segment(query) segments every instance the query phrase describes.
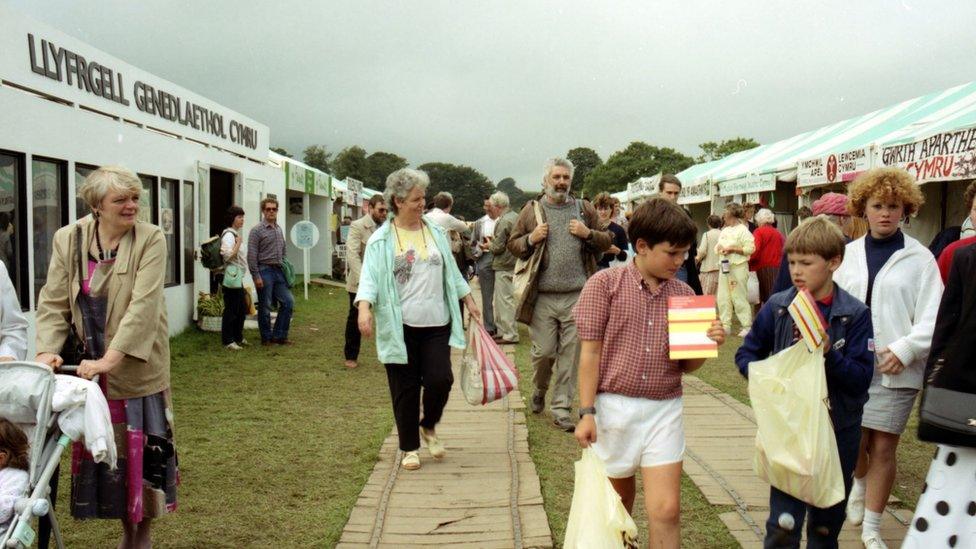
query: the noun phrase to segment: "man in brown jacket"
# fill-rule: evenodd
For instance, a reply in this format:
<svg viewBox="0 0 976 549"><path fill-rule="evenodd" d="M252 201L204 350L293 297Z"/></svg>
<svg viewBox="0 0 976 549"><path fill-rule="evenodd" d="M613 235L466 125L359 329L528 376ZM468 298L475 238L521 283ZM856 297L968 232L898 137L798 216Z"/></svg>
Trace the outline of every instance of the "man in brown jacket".
<svg viewBox="0 0 976 549"><path fill-rule="evenodd" d="M349 294L350 308L347 317L344 352L345 358L345 367L350 368L357 368L361 339L358 323L358 310L353 303L358 289L363 256L367 242L373 233L387 218L388 209L383 194L374 194L368 202L368 214L351 223L346 244L346 287Z"/></svg>
<svg viewBox="0 0 976 549"><path fill-rule="evenodd" d="M538 198L543 223L537 224L534 200L523 207L508 241L508 248L516 258L527 259L545 242L537 276L525 294L517 312L518 321L529 324L535 389L531 404L532 413L541 413L545 405L545 397L551 378L555 375L550 411L557 426L571 432L576 427L571 412L575 393L579 354L579 342L572 313L580 292L587 279L596 271L596 261L612 244L612 235L601 228L597 212L589 202L571 197L570 192L574 167L568 159L554 158L546 162L542 196Z"/></svg>

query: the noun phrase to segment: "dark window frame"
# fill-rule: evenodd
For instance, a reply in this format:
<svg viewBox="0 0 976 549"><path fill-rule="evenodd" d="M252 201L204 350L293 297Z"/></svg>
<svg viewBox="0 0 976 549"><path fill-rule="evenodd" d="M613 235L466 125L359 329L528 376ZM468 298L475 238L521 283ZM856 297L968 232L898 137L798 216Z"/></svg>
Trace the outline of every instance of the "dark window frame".
<svg viewBox="0 0 976 549"><path fill-rule="evenodd" d="M183 180L180 186L180 196L181 216L187 200L189 200L190 212L190 229L189 233L183 235L183 242L181 242L181 250L184 261L183 270L183 284L195 284L195 257L196 243L193 229L196 223L195 217L196 213L196 206L194 202L195 194L195 183L188 180ZM189 250L186 249L187 239L189 242Z"/></svg>
<svg viewBox="0 0 976 549"><path fill-rule="evenodd" d="M150 194L150 207L151 213L149 223L159 226L159 204L160 182L160 177L153 175L141 173L137 173L137 176L140 180L140 184L143 183L142 178L151 178L154 182Z"/></svg>
<svg viewBox="0 0 976 549"><path fill-rule="evenodd" d="M182 233L180 208L181 204L179 200L180 194L181 180L173 178L159 177L160 216L161 221L161 207L164 182L174 187L171 196L172 200L173 222L173 244L172 249L168 250L168 260L175 264L174 278L172 281L164 283L164 287L173 287L181 285L180 266L180 259L182 255L182 241L181 237Z"/></svg>
<svg viewBox="0 0 976 549"><path fill-rule="evenodd" d="M69 224L68 194L68 167L69 161L41 155L32 155L30 159L32 166L30 188L30 192L33 193L33 164L36 162L45 162L55 164L57 168L59 186L58 191L58 200L60 204L59 210L60 210L59 228L63 227ZM39 295L41 288L35 286L33 299L35 310L39 299ZM36 270L37 259L36 254L34 254L34 266ZM37 278L36 275L29 279L36 282ZM36 251L36 246L31 246L31 252ZM31 211L35 207L32 200L32 204ZM36 235L36 227L32 232ZM53 253L53 245L50 253ZM53 231L51 234L53 242ZM46 272L45 275L45 285L46 283ZM26 205L26 195L24 201Z"/></svg>
<svg viewBox="0 0 976 549"><path fill-rule="evenodd" d="M27 223L28 218L27 211L27 193L26 170L27 154L0 148L0 154L12 157L16 163L19 180L15 179L13 187L15 206L15 219L11 220L15 228L15 239L16 247L15 251L18 261L16 276L19 286L17 290L18 298L22 311L30 311L30 301L29 284L30 274L28 266Z"/></svg>
<svg viewBox="0 0 976 549"><path fill-rule="evenodd" d="M79 215L78 205L83 205L87 210L88 206L82 202L77 192L81 189L76 177L75 184L75 219L79 220L85 215ZM74 162L74 173L71 175L77 175L77 171L79 168L86 169L93 171L99 168L97 165L81 162Z"/></svg>

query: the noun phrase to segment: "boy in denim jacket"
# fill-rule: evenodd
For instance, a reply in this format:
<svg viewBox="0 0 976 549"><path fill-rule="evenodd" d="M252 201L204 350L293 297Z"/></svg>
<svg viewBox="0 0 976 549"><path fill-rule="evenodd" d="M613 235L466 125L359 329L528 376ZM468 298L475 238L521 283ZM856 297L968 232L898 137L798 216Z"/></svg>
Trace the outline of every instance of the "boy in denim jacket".
<svg viewBox="0 0 976 549"><path fill-rule="evenodd" d="M828 340L825 345L825 368L830 410L845 486L845 500L828 508L813 507L773 487L770 491L770 514L766 524L767 533L764 543L765 548L799 547L804 519L809 514L807 527L808 547L838 547L837 540L845 518L846 501L850 492L860 439L862 414L874 368L873 331L868 307L836 285L832 278L844 257L845 243L840 229L826 218L818 217L804 222L791 233L786 242L785 251L788 255L790 274L794 287L773 295L761 310L743 344L736 353L735 362L742 374L747 377L749 364L766 358L793 345L801 337L787 308L801 288L810 291L828 324Z"/></svg>

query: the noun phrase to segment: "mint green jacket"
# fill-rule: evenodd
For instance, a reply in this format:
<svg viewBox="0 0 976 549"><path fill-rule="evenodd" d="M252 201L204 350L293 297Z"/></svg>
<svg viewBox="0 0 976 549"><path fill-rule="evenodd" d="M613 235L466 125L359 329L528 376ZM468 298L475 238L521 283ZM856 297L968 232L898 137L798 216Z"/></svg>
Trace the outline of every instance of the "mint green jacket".
<svg viewBox="0 0 976 549"><path fill-rule="evenodd" d="M378 358L383 364L404 364L408 362L404 336L401 305L393 270L396 237L391 233L392 219L376 230L368 240L365 250L357 295L354 300L357 305L361 300L371 303L375 322L375 334ZM449 345L462 350L466 343L459 301L470 293L470 288L454 261L447 235L444 229L425 216L421 218L433 236L434 242L444 261L443 275L444 299L450 315L451 332Z"/></svg>

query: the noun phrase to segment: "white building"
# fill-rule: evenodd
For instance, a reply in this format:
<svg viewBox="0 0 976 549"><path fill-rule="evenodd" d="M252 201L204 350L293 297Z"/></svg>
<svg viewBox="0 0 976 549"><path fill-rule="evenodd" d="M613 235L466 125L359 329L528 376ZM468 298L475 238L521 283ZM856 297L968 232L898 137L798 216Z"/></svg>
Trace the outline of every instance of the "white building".
<svg viewBox="0 0 976 549"><path fill-rule="evenodd" d="M197 292L209 292L209 273L194 256L200 242L225 228L224 212L235 203L246 210L245 233L259 221L259 201L268 195L278 198L282 210L278 220L286 232L301 218L315 222L323 236L329 235L332 208L332 177L269 152L269 127L127 63L18 12L0 3L0 238L10 238L14 247L10 257L0 258L8 264L21 304L32 323L39 291L45 281L53 234L57 229L87 214L85 206L75 199L77 187L91 170L100 165L120 164L139 174L144 186L140 215L164 228L169 246L165 293L171 333L178 333L193 322ZM324 237L312 252L311 273L331 273L332 239ZM301 272L301 252L289 247L289 257ZM300 172L303 184L286 180L287 174Z"/></svg>

